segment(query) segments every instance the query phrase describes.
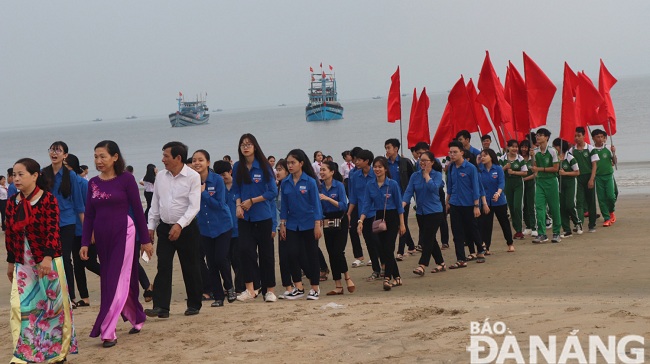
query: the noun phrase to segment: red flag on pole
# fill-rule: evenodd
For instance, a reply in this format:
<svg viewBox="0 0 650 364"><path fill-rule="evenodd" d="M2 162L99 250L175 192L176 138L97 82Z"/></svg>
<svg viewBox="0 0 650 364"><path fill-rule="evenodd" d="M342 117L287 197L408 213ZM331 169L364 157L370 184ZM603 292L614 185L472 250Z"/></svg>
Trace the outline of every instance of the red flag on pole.
<svg viewBox="0 0 650 364"><path fill-rule="evenodd" d="M477 121L479 129L482 134L486 134L490 132L493 128L488 119L486 115L482 104L477 101L477 92L474 84L471 77L467 85L467 89L468 95L473 105L474 116Z"/></svg>
<svg viewBox="0 0 650 364"><path fill-rule="evenodd" d="M312 67L310 66L309 68L310 72L314 72Z"/></svg>
<svg viewBox="0 0 650 364"><path fill-rule="evenodd" d="M490 60L488 51L486 51L486 56L482 67L477 86L480 92L477 97L477 100L486 107L495 126L500 122L505 124L511 122L511 107L505 99L504 91Z"/></svg>
<svg viewBox="0 0 650 364"><path fill-rule="evenodd" d="M320 67L322 70L322 62L320 62Z"/></svg>
<svg viewBox="0 0 650 364"><path fill-rule="evenodd" d="M388 110L387 114L388 118L388 122L394 123L396 121L401 119L401 111L400 78L400 71L398 66L396 71L391 77L391 85L389 90L388 99Z"/></svg>
<svg viewBox="0 0 650 364"><path fill-rule="evenodd" d="M526 90L526 82L513 64L510 61L507 70L505 86L505 98L510 103L512 111L513 127L516 132L529 133L531 126L529 122L529 108Z"/></svg>
<svg viewBox="0 0 650 364"><path fill-rule="evenodd" d="M560 121L560 133L559 137L564 140L571 142L574 140L575 130L578 125L578 119L575 100L574 102L574 97L577 85L577 75L572 70L566 62L564 64L564 76L562 92L561 118ZM589 140L588 135L585 135L585 141Z"/></svg>
<svg viewBox="0 0 650 364"><path fill-rule="evenodd" d="M182 97L183 96L182 92L179 91L179 97Z"/></svg>
<svg viewBox="0 0 650 364"><path fill-rule="evenodd" d="M598 107L602 104L603 99L591 80L584 72L578 72L578 82L576 92L576 105L579 118L578 122L578 126L601 125L598 117Z"/></svg>
<svg viewBox="0 0 650 364"><path fill-rule="evenodd" d="M451 121L454 126L453 132L456 133L462 130L466 130L471 133L479 131L478 125L472 110L473 105L469 97L463 76L461 75L459 79L449 92L448 99L448 105L450 105Z"/></svg>
<svg viewBox="0 0 650 364"><path fill-rule="evenodd" d="M409 126L414 123L415 115L417 107L418 100L417 97L416 88L414 88L413 95L412 105L410 110L409 121Z"/></svg>
<svg viewBox="0 0 650 364"><path fill-rule="evenodd" d="M418 142L425 141L425 142L429 141L431 137L429 132L428 117L429 99L426 93L426 88L423 88L417 103L415 114L412 122L410 122L407 136L408 148L415 146Z"/></svg>
<svg viewBox="0 0 650 364"><path fill-rule="evenodd" d="M324 71L322 73L322 79L326 79L326 75Z"/></svg>
<svg viewBox="0 0 650 364"><path fill-rule="evenodd" d="M436 157L443 157L448 155L448 145L455 137L454 127L452 122L451 113L451 107L448 101L433 139L430 145L430 150L434 155Z"/></svg>
<svg viewBox="0 0 650 364"><path fill-rule="evenodd" d="M612 76L605 66L601 58L600 62L599 81L598 89L604 101L600 106L598 112L600 121L608 135L616 135L616 117L610 93L610 89L617 83L617 79Z"/></svg>
<svg viewBox="0 0 650 364"><path fill-rule="evenodd" d="M332 72L333 68L331 65L330 66L329 64L329 68Z"/></svg>
<svg viewBox="0 0 650 364"><path fill-rule="evenodd" d="M553 83L535 62L524 52L523 53L526 88L528 103L528 107L530 128L535 128L547 124L547 114L554 96L557 89Z"/></svg>

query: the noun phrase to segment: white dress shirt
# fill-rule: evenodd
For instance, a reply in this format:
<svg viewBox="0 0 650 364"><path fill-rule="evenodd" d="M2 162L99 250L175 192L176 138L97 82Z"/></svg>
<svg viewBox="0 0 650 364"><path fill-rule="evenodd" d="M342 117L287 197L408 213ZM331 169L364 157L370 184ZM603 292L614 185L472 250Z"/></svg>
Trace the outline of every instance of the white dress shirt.
<svg viewBox="0 0 650 364"><path fill-rule="evenodd" d="M344 180L349 178L349 172L355 167L354 163L350 162L347 162L343 161L339 168L339 171L343 177Z"/></svg>
<svg viewBox="0 0 650 364"><path fill-rule="evenodd" d="M156 176L151 206L148 216L148 230L154 230L160 221L167 224L178 224L183 228L189 225L200 210L201 182L199 174L185 164L178 175L173 176L171 172L165 169L159 172Z"/></svg>

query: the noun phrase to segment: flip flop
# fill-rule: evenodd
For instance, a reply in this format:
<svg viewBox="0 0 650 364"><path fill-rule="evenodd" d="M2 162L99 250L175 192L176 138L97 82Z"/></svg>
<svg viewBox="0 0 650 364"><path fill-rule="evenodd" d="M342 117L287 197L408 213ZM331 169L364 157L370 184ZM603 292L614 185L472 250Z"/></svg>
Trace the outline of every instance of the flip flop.
<svg viewBox="0 0 650 364"><path fill-rule="evenodd" d="M83 300L78 300L80 301L76 302L76 307L89 307L90 305L90 303L87 303Z"/></svg>

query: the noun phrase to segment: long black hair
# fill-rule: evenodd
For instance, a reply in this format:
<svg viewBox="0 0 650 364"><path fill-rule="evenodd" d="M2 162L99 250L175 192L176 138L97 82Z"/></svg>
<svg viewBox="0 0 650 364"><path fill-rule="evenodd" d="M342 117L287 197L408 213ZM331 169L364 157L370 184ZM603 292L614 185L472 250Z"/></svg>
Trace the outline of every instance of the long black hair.
<svg viewBox="0 0 650 364"><path fill-rule="evenodd" d="M146 168L146 171L143 181L151 183L155 183L155 179L156 175L155 172L156 166L153 164L148 164Z"/></svg>
<svg viewBox="0 0 650 364"><path fill-rule="evenodd" d="M78 175L82 173L83 173L83 171L80 167L80 163L78 157L73 154L68 154L68 155L65 159L65 161L70 168Z"/></svg>
<svg viewBox="0 0 650 364"><path fill-rule="evenodd" d="M117 175L121 175L125 171L126 167L126 163L116 142L109 140L103 140L96 144L94 149L101 148L105 148L110 156L118 155L118 159L114 162L113 167L114 171Z"/></svg>
<svg viewBox="0 0 650 364"><path fill-rule="evenodd" d="M72 191L71 181L70 178L70 174L67 168L63 167L61 184L60 184L58 192L65 198L67 198L71 195ZM42 176L44 179L43 185L43 189L49 192L54 192L51 191L55 181L55 177L52 165L50 164L41 171ZM55 141L50 147L50 149L56 149L60 148L63 150L64 154L68 154L69 150L67 144L62 141Z"/></svg>
<svg viewBox="0 0 650 364"><path fill-rule="evenodd" d="M264 179L270 180L272 177L272 168L270 164L261 149L255 137L251 133L246 133L241 136L237 147L238 151L239 161L236 173L236 182L239 186L244 183L249 185L252 181L249 171L246 166L246 159L241 150L241 146L244 141L247 140L253 145L254 151L254 157L258 162L263 172Z"/></svg>
<svg viewBox="0 0 650 364"><path fill-rule="evenodd" d="M375 158L374 159L371 165L373 168L376 163L380 163L384 168L386 172L386 177L392 179L388 162L387 158L383 156L379 156Z"/></svg>
<svg viewBox="0 0 650 364"><path fill-rule="evenodd" d="M315 180L317 184L320 184L320 178L316 176L312 166L310 160L304 151L300 149L292 149L287 155L287 160L289 156L295 158L298 162L302 162L303 164L301 168L303 173L307 174L307 175Z"/></svg>
<svg viewBox="0 0 650 364"><path fill-rule="evenodd" d="M329 169L329 170L334 172L333 179L334 179L340 182L343 182L343 178L341 174L338 169L338 164L332 161L326 161L321 164L325 166Z"/></svg>

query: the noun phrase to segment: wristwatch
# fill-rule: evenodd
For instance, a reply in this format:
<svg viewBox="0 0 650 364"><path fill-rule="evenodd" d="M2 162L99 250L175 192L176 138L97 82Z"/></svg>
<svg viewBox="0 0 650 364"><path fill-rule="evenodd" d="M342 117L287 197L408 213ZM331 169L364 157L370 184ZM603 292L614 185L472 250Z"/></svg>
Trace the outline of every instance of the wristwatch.
<svg viewBox="0 0 650 364"><path fill-rule="evenodd" d="M358 222L358 224L363 224L363 220L359 219Z"/></svg>
<svg viewBox="0 0 650 364"><path fill-rule="evenodd" d="M478 204L474 204L474 207L478 208L480 206Z"/></svg>

